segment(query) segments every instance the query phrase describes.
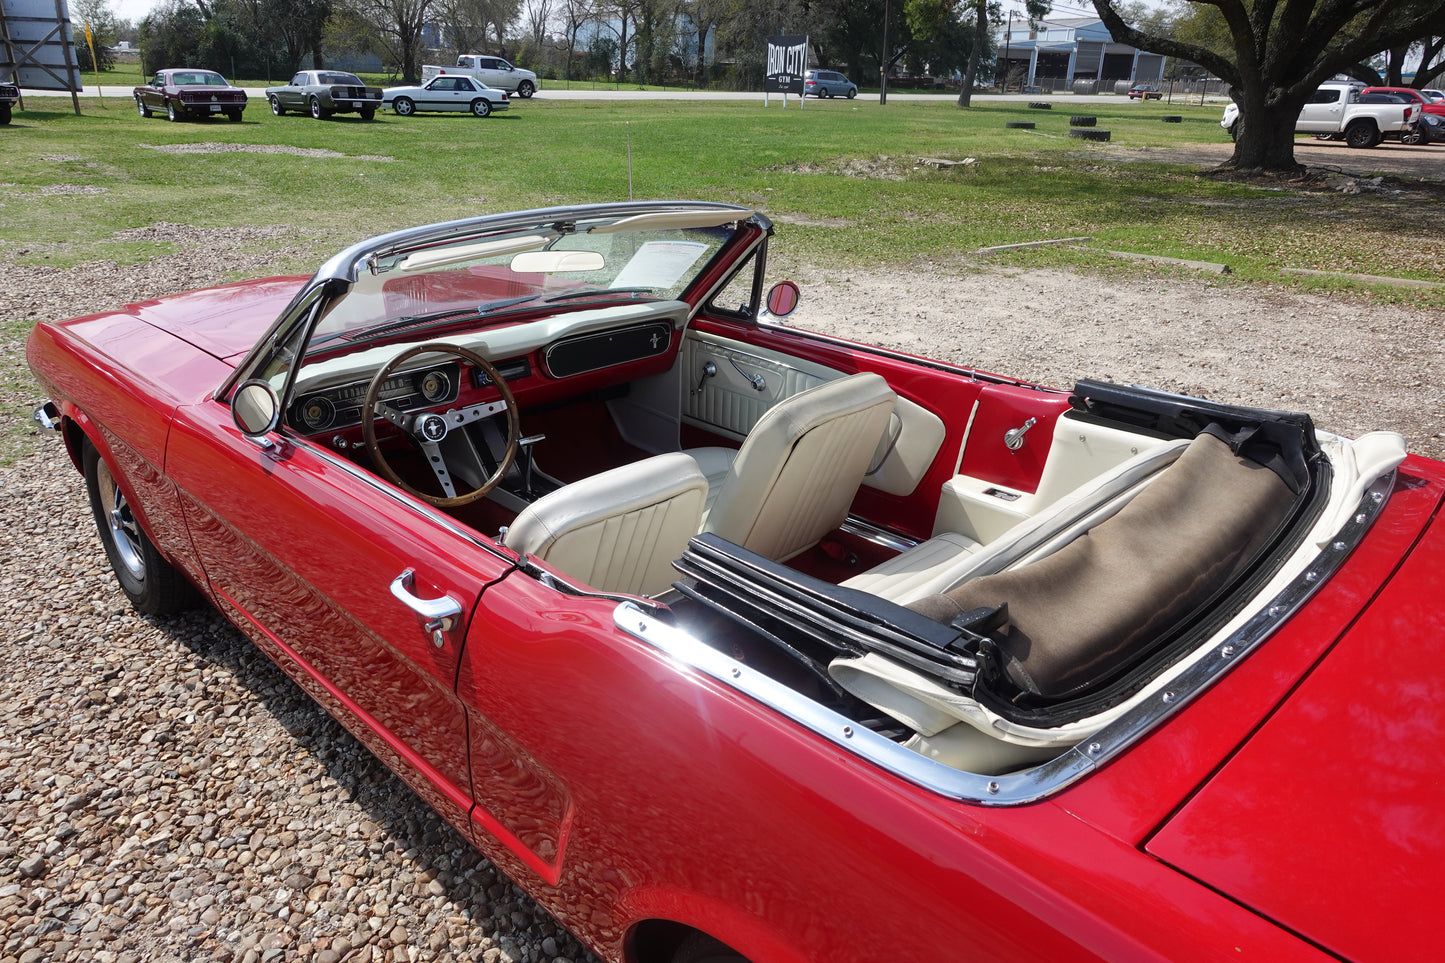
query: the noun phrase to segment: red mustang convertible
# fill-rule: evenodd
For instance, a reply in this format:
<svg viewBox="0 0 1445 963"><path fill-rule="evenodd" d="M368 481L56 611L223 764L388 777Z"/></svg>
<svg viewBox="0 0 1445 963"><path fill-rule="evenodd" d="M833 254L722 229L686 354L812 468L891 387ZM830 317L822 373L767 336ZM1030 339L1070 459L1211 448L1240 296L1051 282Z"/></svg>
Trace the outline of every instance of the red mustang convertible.
<svg viewBox="0 0 1445 963"><path fill-rule="evenodd" d="M36 420L58 430L88 488L104 551L135 608L159 616L203 600L221 610L430 804L603 959L636 963L703 961L1420 960L1438 954L1433 914L1445 876L1444 528L1437 527L1445 470L1383 431L1351 440L1316 429L1307 415L1246 408L1091 380L1064 392L786 327L798 288L764 283L772 223L756 211L712 203L628 203L531 211L421 227L367 240L333 257L312 278L271 278L185 294L34 329L27 357L50 398Z"/></svg>

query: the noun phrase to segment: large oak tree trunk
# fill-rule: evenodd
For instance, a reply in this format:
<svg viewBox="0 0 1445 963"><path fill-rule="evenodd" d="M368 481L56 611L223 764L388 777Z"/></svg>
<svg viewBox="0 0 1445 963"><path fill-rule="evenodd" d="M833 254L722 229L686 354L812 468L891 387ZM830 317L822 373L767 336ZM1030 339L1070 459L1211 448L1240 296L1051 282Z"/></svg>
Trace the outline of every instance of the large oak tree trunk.
<svg viewBox="0 0 1445 963"><path fill-rule="evenodd" d="M1221 166L1226 169L1257 169L1274 173L1297 174L1305 168L1295 158L1295 125L1303 104L1294 100L1267 103L1261 98L1248 109L1242 109L1231 133L1235 140L1235 150L1231 159ZM1252 122L1246 125L1244 117L1249 117Z"/></svg>

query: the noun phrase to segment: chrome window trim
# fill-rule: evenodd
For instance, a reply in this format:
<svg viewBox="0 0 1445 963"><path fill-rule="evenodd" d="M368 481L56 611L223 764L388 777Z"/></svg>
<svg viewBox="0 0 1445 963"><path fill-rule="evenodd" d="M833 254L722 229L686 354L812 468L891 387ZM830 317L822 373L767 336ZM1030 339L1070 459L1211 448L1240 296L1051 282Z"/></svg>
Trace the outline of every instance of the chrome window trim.
<svg viewBox="0 0 1445 963"><path fill-rule="evenodd" d="M933 761L867 729L706 644L680 628L655 619L628 602L614 610L614 623L621 631L660 650L683 665L703 673L809 729L836 746L926 790L957 801L992 807L1018 806L1038 802L1058 792L1113 759L1193 701L1290 619L1345 561L1383 509L1396 475L1393 471L1370 485L1352 516L1306 569L1230 636L1211 645L1212 651L1185 668L1168 688L1135 707L1085 741L1042 765L1012 774L992 776L963 772Z"/></svg>

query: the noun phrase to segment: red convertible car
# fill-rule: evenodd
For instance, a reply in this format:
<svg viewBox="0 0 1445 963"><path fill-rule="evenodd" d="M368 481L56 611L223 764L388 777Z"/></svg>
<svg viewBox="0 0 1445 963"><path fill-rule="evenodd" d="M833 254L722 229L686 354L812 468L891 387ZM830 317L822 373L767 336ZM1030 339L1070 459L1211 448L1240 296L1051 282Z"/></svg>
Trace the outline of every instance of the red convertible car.
<svg viewBox="0 0 1445 963"><path fill-rule="evenodd" d="M764 284L772 225L760 212L713 203L614 203L483 217L389 233L340 252L314 275L237 283L35 328L28 361L50 397L36 420L57 430L88 487L102 544L121 586L139 611L160 616L200 600L216 606L468 838L604 960L670 961L1091 960L1335 961L1428 959L1438 953L1433 911L1445 873L1445 633L1442 629L1445 470L1383 431L1351 440L1317 429L1308 418L1089 380L1063 391L786 327L797 286Z"/></svg>

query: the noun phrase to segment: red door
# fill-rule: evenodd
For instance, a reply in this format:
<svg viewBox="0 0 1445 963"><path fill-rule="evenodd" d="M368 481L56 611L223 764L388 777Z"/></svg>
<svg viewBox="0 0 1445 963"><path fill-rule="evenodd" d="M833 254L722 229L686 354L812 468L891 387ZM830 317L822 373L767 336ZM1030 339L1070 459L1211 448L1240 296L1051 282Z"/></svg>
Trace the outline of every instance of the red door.
<svg viewBox="0 0 1445 963"><path fill-rule="evenodd" d="M180 491L186 519L218 606L371 749L456 826L465 827L471 803L465 715L455 693L458 660L481 588L505 574L510 565L487 547L485 540L328 452L273 432L267 449L239 434L225 405L209 402L179 411L168 445L167 469Z"/></svg>

